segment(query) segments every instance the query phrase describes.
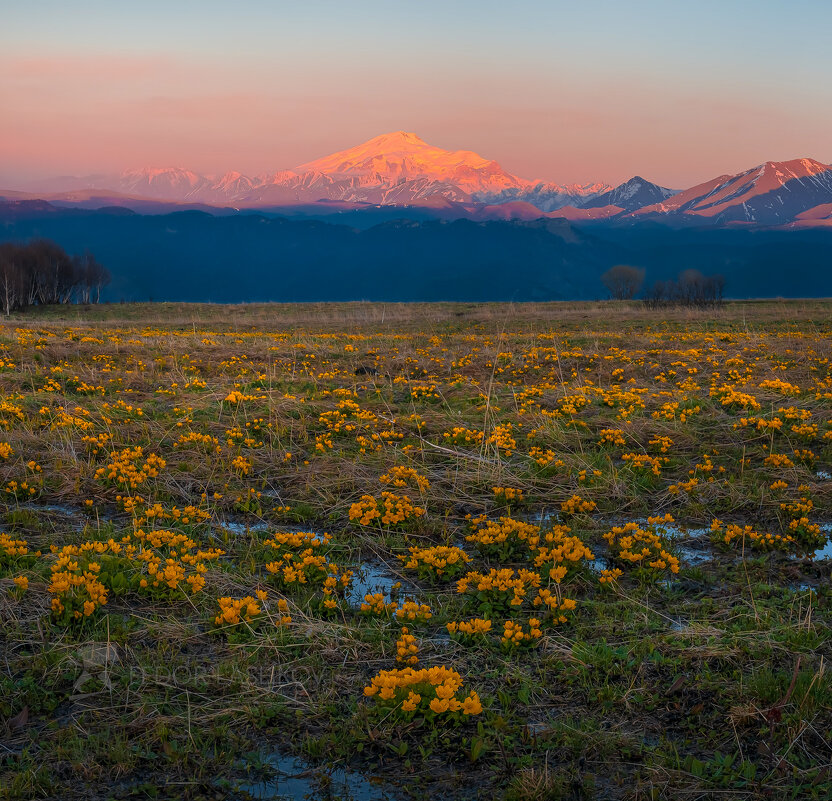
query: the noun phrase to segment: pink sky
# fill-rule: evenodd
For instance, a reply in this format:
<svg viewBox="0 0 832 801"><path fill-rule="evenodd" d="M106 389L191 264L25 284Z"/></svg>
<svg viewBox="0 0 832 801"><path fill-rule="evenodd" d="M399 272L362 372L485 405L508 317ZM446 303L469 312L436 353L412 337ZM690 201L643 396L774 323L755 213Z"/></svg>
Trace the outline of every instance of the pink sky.
<svg viewBox="0 0 832 801"><path fill-rule="evenodd" d="M409 130L441 148L474 150L519 176L560 182L621 181L635 174L678 188L763 162L804 156L832 162L832 99L821 69L799 50L813 43L791 44L773 14L769 28L752 22L748 40L707 25L707 12L719 4L701 3L702 20L661 17L658 4L650 21L610 16L624 11L610 3L609 25L598 31L589 12L575 11L573 18L549 13L553 4L521 4L513 16L491 3L454 5L441 29L422 18L409 20L398 4L356 3L353 8L386 9L386 18L339 19L343 5L311 2L333 14L324 24L298 11L272 11L274 3L242 4L264 16L269 26L210 3L180 5L173 19L161 21L166 5L150 3L141 19L101 3L98 17L76 21L56 3L48 35L39 33L46 12L15 10L0 38L0 182L7 188L33 177L110 172L141 166L180 166L207 174L236 169L251 175L294 166L392 130ZM807 40L827 27L818 21L801 35ZM480 9L474 25L460 12L461 8ZM816 51L816 60L830 62L828 48ZM758 17L770 4L757 3Z"/></svg>

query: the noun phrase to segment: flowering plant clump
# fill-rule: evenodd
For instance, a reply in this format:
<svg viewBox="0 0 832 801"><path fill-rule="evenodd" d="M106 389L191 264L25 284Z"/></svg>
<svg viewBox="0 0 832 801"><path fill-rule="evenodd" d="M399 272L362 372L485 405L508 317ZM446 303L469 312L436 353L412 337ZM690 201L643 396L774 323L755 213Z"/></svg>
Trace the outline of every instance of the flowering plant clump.
<svg viewBox="0 0 832 801"><path fill-rule="evenodd" d="M628 463L633 469L651 474L657 477L661 475L662 465L668 462L668 458L660 456L652 456L642 453L623 453L622 460Z"/></svg>
<svg viewBox="0 0 832 801"><path fill-rule="evenodd" d="M564 513L573 515L588 514L597 508L596 502L590 500L586 500L575 494L569 499L561 503L561 508Z"/></svg>
<svg viewBox="0 0 832 801"><path fill-rule="evenodd" d="M30 552L27 541L22 539L15 539L0 531L0 573L11 570L30 565L35 561L36 556Z"/></svg>
<svg viewBox="0 0 832 801"><path fill-rule="evenodd" d="M813 500L803 495L795 502L782 502L779 507L792 518L789 522L787 528L787 534L793 539L797 546L797 550L801 550L804 553L811 553L824 546L827 541L827 536L818 524L810 522L809 516L814 507Z"/></svg>
<svg viewBox="0 0 832 801"><path fill-rule="evenodd" d="M464 570L466 564L472 560L462 549L455 546L434 546L426 548L414 546L409 548L410 555L397 557L402 561L405 569L416 570L421 578L435 581L441 579L449 579L453 578Z"/></svg>
<svg viewBox="0 0 832 801"><path fill-rule="evenodd" d="M773 534L756 531L753 526L749 525L742 526L734 524L726 524L715 518L710 527L712 541L716 544L722 546L742 547L746 543L755 550L766 551L780 550L785 551L793 549L796 544L795 539L790 535Z"/></svg>
<svg viewBox="0 0 832 801"><path fill-rule="evenodd" d="M594 555L578 536L570 533L570 529L565 526L556 526L544 535L544 543L537 547L534 552L534 566L540 571L541 575L558 584L562 582L570 572L580 567L584 561L594 560Z"/></svg>
<svg viewBox="0 0 832 801"><path fill-rule="evenodd" d="M396 642L397 650L396 661L401 664L410 665L416 665L418 662L418 648L415 636L411 634L407 627L402 627L400 638Z"/></svg>
<svg viewBox="0 0 832 801"><path fill-rule="evenodd" d="M364 614L374 616L389 617L395 613L399 607L398 603L394 601L386 601L384 594L379 592L365 595L359 611Z"/></svg>
<svg viewBox="0 0 832 801"><path fill-rule="evenodd" d="M615 447L624 447L626 443L624 432L618 429L602 429L599 433L599 445L603 446L607 445L611 445Z"/></svg>
<svg viewBox="0 0 832 801"><path fill-rule="evenodd" d="M472 642L484 640L492 628L492 622L490 619L478 618L469 618L471 619L447 623L446 627L451 638L465 642Z"/></svg>
<svg viewBox="0 0 832 801"><path fill-rule="evenodd" d="M471 571L457 581L457 593L468 597L470 603L484 612L501 609L509 609L522 606L530 591L539 587L541 582L540 574L524 569L516 571L510 568L492 569L487 573Z"/></svg>
<svg viewBox="0 0 832 801"><path fill-rule="evenodd" d="M393 709L410 716L418 712L429 718L440 716L471 716L480 714L483 710L478 694L472 691L466 695L462 691L463 680L458 672L444 666L435 666L430 668L416 669L409 667L380 671L364 689L364 697L373 697L383 710Z"/></svg>
<svg viewBox="0 0 832 801"><path fill-rule="evenodd" d="M432 616L432 612L429 605L410 600L405 600L395 611L396 617L400 620L405 620L415 622L427 622Z"/></svg>
<svg viewBox="0 0 832 801"><path fill-rule="evenodd" d="M128 514L132 514L134 527L139 528L150 523L154 525L162 524L168 527L173 527L190 532L196 530L210 521L211 516L208 511L193 505L188 505L182 508L175 506L167 507L159 503L147 504L144 499L139 496L116 496L116 501Z"/></svg>
<svg viewBox="0 0 832 801"><path fill-rule="evenodd" d="M349 520L363 526L378 526L386 528L400 527L409 521L425 515L425 509L414 505L409 498L385 491L380 499L365 494L358 502L352 504L349 511Z"/></svg>
<svg viewBox="0 0 832 801"><path fill-rule="evenodd" d="M380 483L399 488L404 488L410 486L414 487L424 494L430 487L430 483L426 476L420 474L413 468L401 466L393 466L390 470L379 478Z"/></svg>
<svg viewBox="0 0 832 801"><path fill-rule="evenodd" d="M111 453L109 463L96 471L95 478L103 482L129 490L136 489L145 484L149 478L157 477L166 465L166 461L155 454L149 454L145 457L143 448L138 446L133 448L128 447L116 452Z"/></svg>
<svg viewBox="0 0 832 801"><path fill-rule="evenodd" d="M599 584L609 586L613 586L623 574L622 570L618 568L614 568L602 570L599 579Z"/></svg>
<svg viewBox="0 0 832 801"><path fill-rule="evenodd" d="M324 542L315 535L306 533L298 533L291 539L280 537L283 542L309 542L311 546L297 550L283 550L279 547L279 557L265 564L265 568L279 586L300 588L301 587L320 588L323 597L321 603L322 607L328 611L337 608L337 598L342 596L351 583L353 576L353 571L341 571L336 563L329 561L325 555L315 551ZM278 534L265 544L279 542Z"/></svg>
<svg viewBox="0 0 832 801"><path fill-rule="evenodd" d="M668 550L669 545L663 533L663 529L657 529L662 523L667 522L665 518L648 518L648 524L645 529L635 522L629 522L621 526L614 527L604 535L614 557L624 564L644 568L648 568L656 574L667 569L674 574L679 572L679 559Z"/></svg>
<svg viewBox="0 0 832 801"><path fill-rule="evenodd" d="M543 588L539 589L538 594L533 601L533 606L544 608L550 613L546 619L547 624L553 625L564 624L570 621L572 612L577 608L577 602L573 599L563 597L557 585L554 593L548 588Z"/></svg>
<svg viewBox="0 0 832 801"><path fill-rule="evenodd" d="M473 532L465 537L466 541L474 544L478 551L485 556L505 561L527 557L532 549L537 547L541 539L541 530L538 526L508 517L502 517L495 521L482 516L470 519Z"/></svg>
<svg viewBox="0 0 832 801"><path fill-rule="evenodd" d="M90 616L98 609L106 604L108 599L107 589L98 579L100 565L88 559L75 560L68 554L61 555L51 569L51 581L47 590L52 595L51 609L54 620L60 624L66 625Z"/></svg>
<svg viewBox="0 0 832 801"><path fill-rule="evenodd" d="M220 627L235 627L245 623L250 628L268 619L268 593L263 590L256 590L255 597L247 596L242 598L224 597L218 598L219 612L214 618L214 625ZM288 613L288 602L284 599L279 599L276 604L277 615L274 619L274 626L285 626L291 623L291 617Z"/></svg>
<svg viewBox="0 0 832 801"><path fill-rule="evenodd" d="M526 627L518 622L510 620L505 621L504 625L504 629L501 640L503 647L510 649L516 648L520 646L535 647L539 642L542 636L542 630L540 627L540 620L537 618L530 618Z"/></svg>
<svg viewBox="0 0 832 801"><path fill-rule="evenodd" d="M509 487L492 487L495 503L499 506L508 507L521 505L525 499L524 494L522 489Z"/></svg>

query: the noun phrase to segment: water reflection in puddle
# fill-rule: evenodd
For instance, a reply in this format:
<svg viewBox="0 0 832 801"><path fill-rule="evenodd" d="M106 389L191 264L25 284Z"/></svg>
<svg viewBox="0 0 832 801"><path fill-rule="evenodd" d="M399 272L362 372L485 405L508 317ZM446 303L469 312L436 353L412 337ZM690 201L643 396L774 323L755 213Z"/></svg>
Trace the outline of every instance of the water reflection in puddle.
<svg viewBox="0 0 832 801"><path fill-rule="evenodd" d="M360 606L366 595L380 593L384 596L386 602L393 600L393 596L410 595L415 595L418 589L414 584L393 574L390 568L381 563L365 562L358 567L353 569L354 576L346 597L351 606Z"/></svg>
<svg viewBox="0 0 832 801"><path fill-rule="evenodd" d="M275 775L267 780L237 784L236 790L254 799L309 799L310 801L336 799L343 801L392 801L395 797L390 790L380 787L380 780L365 777L360 774L343 769L314 768L299 758L277 752L265 757L264 761L273 769Z"/></svg>

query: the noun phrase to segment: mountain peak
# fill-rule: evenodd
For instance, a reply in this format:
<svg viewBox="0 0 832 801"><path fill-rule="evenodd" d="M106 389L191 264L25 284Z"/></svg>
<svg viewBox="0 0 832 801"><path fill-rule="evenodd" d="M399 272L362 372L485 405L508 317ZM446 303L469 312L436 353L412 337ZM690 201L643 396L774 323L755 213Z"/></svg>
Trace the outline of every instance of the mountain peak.
<svg viewBox="0 0 832 801"><path fill-rule="evenodd" d="M424 179L453 185L464 192L498 192L505 188L525 186L529 183L504 171L499 164L472 151L461 150L451 151L428 144L414 133L400 130L375 137L356 146L298 166L294 173L319 173L338 179L376 180L394 184Z"/></svg>

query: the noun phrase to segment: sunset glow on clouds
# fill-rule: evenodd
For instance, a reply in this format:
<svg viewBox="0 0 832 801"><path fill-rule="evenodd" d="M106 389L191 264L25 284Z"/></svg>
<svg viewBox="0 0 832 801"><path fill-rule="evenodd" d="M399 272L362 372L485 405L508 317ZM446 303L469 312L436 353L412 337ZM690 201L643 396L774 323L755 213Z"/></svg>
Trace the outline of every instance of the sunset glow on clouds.
<svg viewBox="0 0 832 801"><path fill-rule="evenodd" d="M5 11L0 38L0 182L8 187L41 176L106 172L147 165L178 165L209 174L236 169L252 175L292 167L392 130L410 130L441 148L474 150L517 175L569 183L599 180L615 183L637 173L666 186L684 186L769 159L809 157L832 162L832 92L826 79L832 62L827 39L832 10L819 2L747 3L487 2L313 2L300 4L195 2L126 4L101 2L20 4Z"/></svg>

